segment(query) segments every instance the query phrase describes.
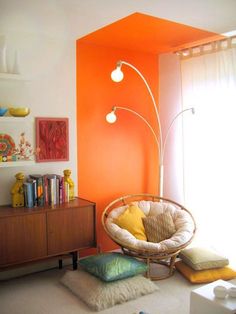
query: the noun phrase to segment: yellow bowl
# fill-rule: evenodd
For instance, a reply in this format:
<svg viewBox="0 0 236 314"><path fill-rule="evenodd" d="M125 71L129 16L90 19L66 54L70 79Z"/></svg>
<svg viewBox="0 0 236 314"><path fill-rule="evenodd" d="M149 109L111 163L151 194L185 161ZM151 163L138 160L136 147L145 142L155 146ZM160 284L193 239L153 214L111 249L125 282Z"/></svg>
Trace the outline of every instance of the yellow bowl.
<svg viewBox="0 0 236 314"><path fill-rule="evenodd" d="M9 111L10 115L14 116L15 117L23 117L27 116L30 112L30 109L26 107L19 107L17 108L10 108Z"/></svg>

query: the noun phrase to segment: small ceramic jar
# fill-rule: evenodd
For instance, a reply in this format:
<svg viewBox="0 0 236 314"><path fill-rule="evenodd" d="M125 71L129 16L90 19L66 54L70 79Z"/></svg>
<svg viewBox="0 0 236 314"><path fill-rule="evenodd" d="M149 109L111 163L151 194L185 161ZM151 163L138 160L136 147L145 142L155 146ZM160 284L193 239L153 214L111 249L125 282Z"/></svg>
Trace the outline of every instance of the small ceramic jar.
<svg viewBox="0 0 236 314"><path fill-rule="evenodd" d="M218 285L220 286L216 286L213 290L215 297L223 299L224 298L225 298L228 293L228 291L226 287L222 286Z"/></svg>
<svg viewBox="0 0 236 314"><path fill-rule="evenodd" d="M236 287L232 287L228 289L228 293L230 297L232 297L236 298Z"/></svg>

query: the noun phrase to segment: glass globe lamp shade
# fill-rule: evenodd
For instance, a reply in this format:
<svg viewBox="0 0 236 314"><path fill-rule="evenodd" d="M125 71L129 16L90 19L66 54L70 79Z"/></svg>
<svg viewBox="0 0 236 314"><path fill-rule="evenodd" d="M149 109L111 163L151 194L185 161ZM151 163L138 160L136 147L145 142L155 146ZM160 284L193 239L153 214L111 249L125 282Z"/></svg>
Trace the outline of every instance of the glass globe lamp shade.
<svg viewBox="0 0 236 314"><path fill-rule="evenodd" d="M122 80L124 76L123 72L122 72L120 67L117 67L116 69L112 71L111 76L111 77L114 82L118 82L122 81Z"/></svg>
<svg viewBox="0 0 236 314"><path fill-rule="evenodd" d="M117 119L116 115L115 115L114 111L111 112L106 115L106 121L109 123L115 123Z"/></svg>

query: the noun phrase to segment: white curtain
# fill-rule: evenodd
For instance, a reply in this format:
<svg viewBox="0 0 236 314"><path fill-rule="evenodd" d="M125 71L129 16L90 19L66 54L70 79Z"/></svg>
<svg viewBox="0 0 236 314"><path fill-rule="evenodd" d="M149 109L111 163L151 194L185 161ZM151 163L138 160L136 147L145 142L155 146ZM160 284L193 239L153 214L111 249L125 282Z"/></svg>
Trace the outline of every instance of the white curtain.
<svg viewBox="0 0 236 314"><path fill-rule="evenodd" d="M193 212L196 219L198 229L195 242L198 244L210 246L232 259L236 260L235 240L236 236L236 47L226 50L187 59L181 61L183 109L190 107L195 107L195 116L191 119L183 116L184 154L184 181L185 203Z"/></svg>

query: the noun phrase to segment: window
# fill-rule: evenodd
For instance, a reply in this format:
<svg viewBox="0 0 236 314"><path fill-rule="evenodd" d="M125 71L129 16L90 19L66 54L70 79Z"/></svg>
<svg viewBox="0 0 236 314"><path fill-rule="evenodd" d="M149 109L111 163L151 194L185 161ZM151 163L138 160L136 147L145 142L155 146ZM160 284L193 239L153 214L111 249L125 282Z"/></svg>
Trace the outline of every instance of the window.
<svg viewBox="0 0 236 314"><path fill-rule="evenodd" d="M209 245L228 256L236 260L236 256L232 256L235 246L234 242L236 221L236 140L236 47L216 52L181 60L183 109L191 107L195 108L195 118L190 120L183 116L184 156L184 189L186 206L192 209L198 226L196 242Z"/></svg>

